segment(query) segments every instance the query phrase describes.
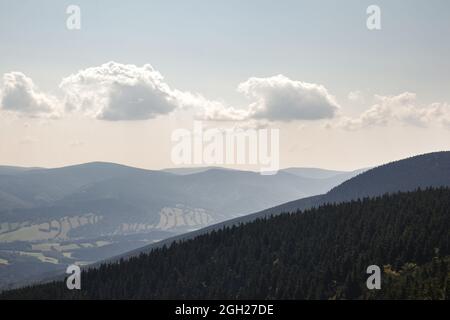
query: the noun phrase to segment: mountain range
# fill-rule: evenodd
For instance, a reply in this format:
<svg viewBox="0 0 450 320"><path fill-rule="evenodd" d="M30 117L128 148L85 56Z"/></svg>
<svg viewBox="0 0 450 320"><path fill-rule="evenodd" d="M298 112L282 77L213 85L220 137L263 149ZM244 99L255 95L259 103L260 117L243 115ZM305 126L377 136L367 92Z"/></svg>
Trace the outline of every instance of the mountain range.
<svg viewBox="0 0 450 320"><path fill-rule="evenodd" d="M244 215L292 200L323 193L362 171L345 172L310 168L292 168L279 171L276 175L266 176L253 172L226 169L214 167L169 169L158 171L147 170L109 163L98 162L52 169L0 166L0 287L22 282L45 273L63 270L68 264L75 263L84 265L112 257L160 240Z"/></svg>
<svg viewBox="0 0 450 320"><path fill-rule="evenodd" d="M43 188L47 196L31 197L27 193L21 198L19 192L9 193L18 198L40 203L36 207L9 209L0 214L2 218L14 219L35 217L37 222L44 217L51 219L63 216L74 217L73 213L77 212L79 220L85 222L65 233L70 239L58 238L28 241L0 241L0 257L3 261L11 259L11 254L18 251L16 247L23 248L18 257L35 257L40 253L44 256L37 258L46 266L27 280L54 278L62 267L84 256L91 267L141 255L174 243L188 240L227 228L285 213L303 210L365 198L371 198L391 193L411 191L421 188L450 186L450 152L434 152L389 163L374 168L348 172L340 172L309 168L291 168L283 170L273 176L262 176L257 173L217 168L168 169L160 171L150 171L111 164L97 163L58 169L49 169L54 183L62 183L57 193L51 193L52 188ZM45 169L20 170L14 169L8 178L32 176L34 183L41 181L36 177L44 173ZM35 265L26 260L19 263L4 263L3 271L10 267L21 272ZM20 279L17 275L7 283L26 283L27 279ZM207 218L201 223L188 223L200 215ZM53 257L58 260L53 269L48 267L53 262L46 259ZM53 170L66 173L59 181ZM52 222L47 229L43 231L52 232ZM9 232L2 232L4 240ZM170 208L179 210L168 213ZM63 259L54 253L62 253ZM19 224L19 230L26 227ZM83 217L81 213L92 215ZM167 221L172 221L169 229ZM126 229L117 227L126 225ZM31 252L28 256L22 252Z"/></svg>
<svg viewBox="0 0 450 320"><path fill-rule="evenodd" d="M450 187L450 151L444 151L420 155L389 163L364 171L345 181L323 194L299 199L250 214L232 219L191 232L175 236L113 258L107 261L115 261L149 252L156 248L166 247L175 242L188 240L207 233L227 227L236 226L283 213L294 212L317 207L331 203L338 203L365 198L374 197L401 191L412 191L420 188L437 187Z"/></svg>

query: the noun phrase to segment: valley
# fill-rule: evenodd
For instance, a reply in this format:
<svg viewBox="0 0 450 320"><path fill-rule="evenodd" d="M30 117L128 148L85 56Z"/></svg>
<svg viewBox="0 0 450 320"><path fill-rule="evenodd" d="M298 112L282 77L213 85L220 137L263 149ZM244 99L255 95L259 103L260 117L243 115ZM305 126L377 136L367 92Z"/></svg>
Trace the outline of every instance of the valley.
<svg viewBox="0 0 450 320"><path fill-rule="evenodd" d="M350 172L328 171L319 169L288 172L281 172L274 176L262 176L257 173L216 168L151 171L107 163L92 163L55 169L0 167L0 289L18 285L39 279L53 272L61 272L70 264L89 265L177 235L196 231L208 226L307 195L323 192L351 176L355 175L360 171ZM217 190L213 194L209 190Z"/></svg>

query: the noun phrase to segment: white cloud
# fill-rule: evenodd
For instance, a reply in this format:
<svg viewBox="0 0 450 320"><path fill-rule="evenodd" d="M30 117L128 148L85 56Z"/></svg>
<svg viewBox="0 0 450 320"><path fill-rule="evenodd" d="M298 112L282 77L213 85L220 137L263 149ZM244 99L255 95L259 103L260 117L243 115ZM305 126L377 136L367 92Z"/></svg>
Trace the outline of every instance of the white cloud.
<svg viewBox="0 0 450 320"><path fill-rule="evenodd" d="M272 76L274 77L262 78L253 77L238 85L238 92L245 94L253 102L244 109L239 109L219 103L207 105L204 109L204 117L208 120L227 120L240 121L244 120L261 121L275 121L316 120L334 117L339 109L339 106L334 97L328 93L327 89L321 85L302 82L292 80L282 75Z"/></svg>
<svg viewBox="0 0 450 320"><path fill-rule="evenodd" d="M395 96L375 96L376 103L358 117L354 118L344 117L338 121L337 126L352 130L375 126L383 126L391 124L401 124L425 127L431 125L437 125L450 126L450 105L445 103L435 103L425 106L418 106L417 98L415 93L406 92Z"/></svg>
<svg viewBox="0 0 450 320"><path fill-rule="evenodd" d="M12 72L4 74L3 79L1 94L0 106L3 110L33 117L55 117L59 115L59 105L56 98L40 91L29 77L20 72Z"/></svg>
<svg viewBox="0 0 450 320"><path fill-rule="evenodd" d="M31 79L18 72L5 74L4 79L3 109L25 113L29 115L54 114L57 106L64 105L66 112L80 114L97 119L113 121L120 120L141 120L150 119L182 109L193 109L200 118L207 120L222 121L276 121L313 120L333 117L339 108L338 104L323 86L292 80L282 75L266 78L250 78L238 86L238 91L246 95L252 102L244 108L235 108L221 101L209 100L200 94L171 88L164 80L161 74L147 63L141 67L135 65L109 62L102 65L81 70L62 79L59 87L62 93L61 104L56 98L38 91Z"/></svg>
<svg viewBox="0 0 450 320"><path fill-rule="evenodd" d="M134 65L109 62L100 66L88 68L64 78L59 85L63 94L62 104L56 97L40 91L30 78L20 72L12 72L4 74L0 94L0 107L4 111L31 117L57 117L61 115L61 107L64 103L66 111L77 113L103 120L145 120L168 114L179 109L192 109L196 111L197 116L206 120L223 121L234 121L254 125L265 125L271 121L314 120L318 119L335 118L327 127L339 127L351 130L374 126L385 126L391 124L401 124L425 127L431 125L450 127L450 105L446 103L434 103L424 106L418 104L416 94L407 92L394 96L375 96L375 103L358 117L335 117L340 107L333 96L321 85L292 80L282 75L265 78L252 77L238 85L238 91L246 95L252 102L244 108L235 108L221 101L209 100L200 94L171 88L164 80L161 74L148 64L139 67ZM357 90L348 94L349 100L362 100L362 93Z"/></svg>
<svg viewBox="0 0 450 320"><path fill-rule="evenodd" d="M180 109L186 109L193 108L196 112L196 117L203 120L226 121L230 120L237 121L245 120L247 116L247 112L243 110L236 109L232 107L228 107L224 102L218 101L210 100L199 94L195 94L190 92L175 90L174 95L176 98L178 105Z"/></svg>
<svg viewBox="0 0 450 320"><path fill-rule="evenodd" d="M181 109L193 109L197 112L197 116L209 120L243 120L247 114L242 111L228 107L222 102L207 99L200 94L171 88L164 80L162 75L149 64L140 67L130 64L126 65L114 62L109 62L98 67L87 68L65 78L61 81L60 88L65 92L66 107L68 111L77 112L102 120L140 120L149 119Z"/></svg>
<svg viewBox="0 0 450 320"><path fill-rule="evenodd" d="M203 118L204 120L219 121L241 121L249 119L249 114L247 110L239 109L232 107L228 107L221 103L208 103L201 109L199 117Z"/></svg>
<svg viewBox="0 0 450 320"><path fill-rule="evenodd" d="M63 79L60 85L65 94L66 110L80 112L86 115L105 120L141 120L153 118L159 115L167 114L174 110L178 105L175 94L163 80L162 75L149 64L140 67L129 64L122 64L114 62L109 62L100 66L84 69Z"/></svg>
<svg viewBox="0 0 450 320"><path fill-rule="evenodd" d="M272 121L314 120L334 117L339 108L339 106L334 97L330 95L325 87L321 85L297 81L292 80L282 75L278 75L267 78L259 78L253 77L242 83L238 86L238 91L243 93L250 98L257 100L249 106L249 117L256 119L264 119Z"/></svg>

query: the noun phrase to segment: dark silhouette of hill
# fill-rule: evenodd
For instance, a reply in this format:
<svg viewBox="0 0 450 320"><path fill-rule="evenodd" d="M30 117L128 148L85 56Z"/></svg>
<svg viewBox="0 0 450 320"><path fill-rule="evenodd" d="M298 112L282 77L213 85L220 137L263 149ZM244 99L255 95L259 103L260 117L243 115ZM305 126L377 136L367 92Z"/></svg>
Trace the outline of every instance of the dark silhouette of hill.
<svg viewBox="0 0 450 320"><path fill-rule="evenodd" d="M450 246L449 238L450 222L450 188L440 188L393 194L336 204L329 204L301 212L280 215L266 219L259 219L244 225L223 228L187 241L179 242L118 263L103 264L98 268L85 271L82 275L82 290L67 290L64 280L5 292L0 295L1 299L389 299L449 299L448 285ZM366 286L366 268L371 265L377 265L383 270L381 290L371 291Z"/></svg>
<svg viewBox="0 0 450 320"><path fill-rule="evenodd" d="M280 211L294 211L298 209L303 209L327 203L336 203L361 198L378 196L387 193L392 193L400 191L411 191L418 188L450 186L450 152L446 151L420 155L389 163L366 171L350 179L335 187L325 194L297 200L263 211L258 215L275 214Z"/></svg>

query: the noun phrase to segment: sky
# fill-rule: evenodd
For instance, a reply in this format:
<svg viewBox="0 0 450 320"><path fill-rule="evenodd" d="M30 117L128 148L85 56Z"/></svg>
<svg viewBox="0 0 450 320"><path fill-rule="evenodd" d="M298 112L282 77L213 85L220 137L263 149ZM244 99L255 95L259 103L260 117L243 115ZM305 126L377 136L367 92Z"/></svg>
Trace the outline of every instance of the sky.
<svg viewBox="0 0 450 320"><path fill-rule="evenodd" d="M0 165L55 167L93 161L106 161L153 169L177 166L171 157L173 131L182 128L192 130L195 121L201 121L206 128L273 128L279 130L280 167L304 166L346 170L368 167L422 153L450 149L450 2L443 0L417 1L344 1L195 1L24 1L0 0ZM380 30L368 30L366 23L369 15L366 11L371 4L380 7ZM80 7L80 29L67 29L67 9L71 4ZM254 169L251 165L235 165L247 169Z"/></svg>

